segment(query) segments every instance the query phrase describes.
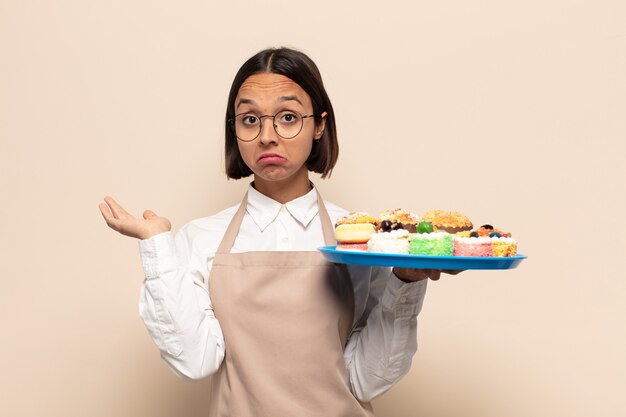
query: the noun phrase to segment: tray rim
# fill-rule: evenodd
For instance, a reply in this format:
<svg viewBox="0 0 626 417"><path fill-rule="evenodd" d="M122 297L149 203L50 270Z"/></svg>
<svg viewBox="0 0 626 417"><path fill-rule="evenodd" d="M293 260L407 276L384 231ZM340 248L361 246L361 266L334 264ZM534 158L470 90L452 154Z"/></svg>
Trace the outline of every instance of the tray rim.
<svg viewBox="0 0 626 417"><path fill-rule="evenodd" d="M505 269L514 269L528 256L521 253L511 257L481 257L459 256L437 256L402 254L377 253L358 251L337 250L335 246L323 246L318 248L328 261L336 263L376 266L397 267L401 267L421 269L436 269L459 270L471 269L482 270Z"/></svg>

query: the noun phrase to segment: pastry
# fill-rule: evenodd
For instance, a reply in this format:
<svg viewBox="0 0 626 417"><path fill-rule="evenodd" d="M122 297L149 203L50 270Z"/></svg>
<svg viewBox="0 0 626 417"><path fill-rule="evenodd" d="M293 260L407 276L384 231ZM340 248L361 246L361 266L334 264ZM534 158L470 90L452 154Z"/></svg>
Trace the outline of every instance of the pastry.
<svg viewBox="0 0 626 417"><path fill-rule="evenodd" d="M511 237L511 234L496 228L489 224L486 224L471 232L476 234L481 237Z"/></svg>
<svg viewBox="0 0 626 417"><path fill-rule="evenodd" d="M509 257L517 255L517 244L516 240L510 237L499 237L495 236L490 238L491 240L493 255L495 257Z"/></svg>
<svg viewBox="0 0 626 417"><path fill-rule="evenodd" d="M370 223L359 223L355 224L340 224L335 227L335 238L340 244L347 243L366 243L370 239L370 235L376 231L375 226Z"/></svg>
<svg viewBox="0 0 626 417"><path fill-rule="evenodd" d="M434 232L432 233L413 234L410 242L409 253L417 255L429 255L452 256L454 251L453 236L445 232Z"/></svg>
<svg viewBox="0 0 626 417"><path fill-rule="evenodd" d="M467 256L488 257L492 257L492 240L488 237L467 237L455 236L453 241L454 247L453 256Z"/></svg>
<svg viewBox="0 0 626 417"><path fill-rule="evenodd" d="M515 256L517 253L517 243L515 239L513 239L510 232L505 232L496 228L489 224L485 224L470 233L473 238L490 239L492 250L492 256L497 257L504 257Z"/></svg>
<svg viewBox="0 0 626 417"><path fill-rule="evenodd" d="M361 251L367 251L367 243L371 234L375 233L376 229L375 225L376 219L365 212L352 212L344 216L337 221L335 229L335 237L338 243L336 249L340 250Z"/></svg>
<svg viewBox="0 0 626 417"><path fill-rule="evenodd" d="M345 224L350 224L367 223L376 224L376 219L366 212L353 212L343 215L338 221L337 219L336 225Z"/></svg>
<svg viewBox="0 0 626 417"><path fill-rule="evenodd" d="M473 225L469 218L462 213L442 210L429 210L422 218L423 221L431 222L437 231L444 231L453 234L460 232L472 230Z"/></svg>
<svg viewBox="0 0 626 417"><path fill-rule="evenodd" d="M388 210L381 213L378 218L376 223L379 231L388 232L392 230L405 229L411 233L415 233L419 218L418 216L406 210L399 208Z"/></svg>
<svg viewBox="0 0 626 417"><path fill-rule="evenodd" d="M339 244L336 246L336 250L351 251L367 252L368 250L368 246L367 242L363 243L343 243Z"/></svg>
<svg viewBox="0 0 626 417"><path fill-rule="evenodd" d="M369 252L404 254L409 254L409 232L404 229L399 229L397 230L392 230L388 232L380 232L372 234L368 242L367 243Z"/></svg>

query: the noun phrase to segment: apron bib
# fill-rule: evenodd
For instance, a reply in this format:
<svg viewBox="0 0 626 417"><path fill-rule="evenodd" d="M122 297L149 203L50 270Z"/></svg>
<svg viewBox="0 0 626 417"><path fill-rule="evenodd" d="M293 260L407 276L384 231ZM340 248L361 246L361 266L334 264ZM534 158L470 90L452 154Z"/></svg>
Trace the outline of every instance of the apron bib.
<svg viewBox="0 0 626 417"><path fill-rule="evenodd" d="M347 370L343 356L343 351L353 323L354 295L350 279L344 266L328 263L318 251L269 251L230 253L246 211L247 194L228 227L215 256L209 280L209 288L215 313L223 332L226 346L224 359L218 371L212 378L210 405L210 417L266 417L309 416L346 417L373 416L371 404L359 402L349 390ZM318 192L319 212L326 244L334 244L334 229L322 200Z"/></svg>

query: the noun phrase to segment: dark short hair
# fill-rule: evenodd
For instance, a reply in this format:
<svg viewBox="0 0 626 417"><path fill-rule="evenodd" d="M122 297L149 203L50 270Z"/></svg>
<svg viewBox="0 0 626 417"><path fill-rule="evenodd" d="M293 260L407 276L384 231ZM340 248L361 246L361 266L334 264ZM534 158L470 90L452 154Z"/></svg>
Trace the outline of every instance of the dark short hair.
<svg viewBox="0 0 626 417"><path fill-rule="evenodd" d="M275 73L287 77L299 85L309 96L312 102L314 118L317 125L322 121L321 113L326 112L325 128L321 139L314 141L311 153L306 161L308 170L321 174L322 179L330 175L338 157L338 145L334 112L329 98L325 90L320 73L316 65L305 53L289 48L270 48L259 52L245 62L239 70L235 77L230 90L226 112L225 133L225 165L227 177L234 179L244 178L252 174L251 170L245 163L240 154L232 120L235 115L235 100L241 86L247 78L255 74L264 73Z"/></svg>

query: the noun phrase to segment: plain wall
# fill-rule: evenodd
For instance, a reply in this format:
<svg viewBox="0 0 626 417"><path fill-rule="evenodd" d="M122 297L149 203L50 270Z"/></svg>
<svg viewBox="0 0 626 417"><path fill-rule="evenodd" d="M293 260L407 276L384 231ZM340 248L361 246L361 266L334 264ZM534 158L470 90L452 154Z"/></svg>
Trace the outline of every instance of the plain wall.
<svg viewBox="0 0 626 417"><path fill-rule="evenodd" d="M175 230L193 218L205 216L238 202L249 181L227 181L223 173L223 120L228 89L238 67L251 55L267 46L293 46L309 54L319 65L337 114L341 148L339 162L330 180L314 179L325 198L347 209L374 212L401 206L421 214L433 208L463 211L477 224L490 223L513 232L528 259L511 271L471 271L430 283L418 326L419 349L409 375L375 403L378 416L481 417L626 416L626 266L626 166L626 3L619 0L502 2L497 0L425 2L292 2L273 0L261 2L81 1L5 1L0 1L0 297L1 343L0 416L206 416L209 381L191 383L180 380L164 366L138 315L137 304L142 275L136 242L106 228L96 205L110 193L137 216L147 207L171 219Z"/></svg>

